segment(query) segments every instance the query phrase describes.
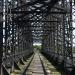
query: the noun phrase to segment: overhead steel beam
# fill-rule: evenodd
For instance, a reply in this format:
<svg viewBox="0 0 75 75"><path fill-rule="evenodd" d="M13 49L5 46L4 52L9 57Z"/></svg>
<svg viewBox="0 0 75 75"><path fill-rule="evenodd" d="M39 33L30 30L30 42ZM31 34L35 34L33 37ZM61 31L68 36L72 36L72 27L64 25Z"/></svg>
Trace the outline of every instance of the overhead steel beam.
<svg viewBox="0 0 75 75"><path fill-rule="evenodd" d="M36 14L41 14L42 13L43 14L48 12L43 10L44 11L37 11L33 10L31 11L13 11L10 13L15 14L23 14L24 12L25 15L29 14L38 13ZM53 12L50 11L47 13L52 14L65 14L70 12L57 12L59 11Z"/></svg>
<svg viewBox="0 0 75 75"><path fill-rule="evenodd" d="M19 23L23 22L22 23L26 22L24 23L29 22L62 22L60 21L47 21L41 20L43 21L39 20L23 20L21 21L14 21L18 23Z"/></svg>

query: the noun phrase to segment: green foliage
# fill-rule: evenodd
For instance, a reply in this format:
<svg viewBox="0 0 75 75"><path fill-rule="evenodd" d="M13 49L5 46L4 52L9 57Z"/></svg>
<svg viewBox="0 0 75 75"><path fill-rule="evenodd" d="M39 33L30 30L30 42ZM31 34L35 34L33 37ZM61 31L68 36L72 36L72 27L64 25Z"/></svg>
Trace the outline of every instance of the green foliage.
<svg viewBox="0 0 75 75"><path fill-rule="evenodd" d="M37 50L41 50L41 45L37 45L33 46L33 48Z"/></svg>
<svg viewBox="0 0 75 75"><path fill-rule="evenodd" d="M75 45L72 49L72 52L75 52Z"/></svg>

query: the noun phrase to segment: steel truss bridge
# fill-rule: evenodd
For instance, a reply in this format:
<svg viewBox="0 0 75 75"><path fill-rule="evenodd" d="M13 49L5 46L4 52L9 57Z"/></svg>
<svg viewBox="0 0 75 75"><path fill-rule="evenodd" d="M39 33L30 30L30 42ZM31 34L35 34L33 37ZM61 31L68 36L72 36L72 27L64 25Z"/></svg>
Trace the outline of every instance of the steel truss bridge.
<svg viewBox="0 0 75 75"><path fill-rule="evenodd" d="M8 75L7 71L9 67L10 68L12 72L15 67L15 64L17 68L18 67L17 64L18 62L22 62L23 59L26 59L33 54L33 43L41 43L42 45L41 53L46 57L53 63L63 71L65 71L65 73L70 73L68 74L74 75L71 73L74 73L75 74L75 38L75 18L74 19L75 13L75 1L73 0L0 0L0 73L4 75Z"/></svg>

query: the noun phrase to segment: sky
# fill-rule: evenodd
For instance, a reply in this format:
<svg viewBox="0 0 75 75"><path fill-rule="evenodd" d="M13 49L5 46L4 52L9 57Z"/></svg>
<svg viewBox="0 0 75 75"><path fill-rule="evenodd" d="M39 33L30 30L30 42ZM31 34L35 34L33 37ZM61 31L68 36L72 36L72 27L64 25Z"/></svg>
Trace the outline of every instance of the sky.
<svg viewBox="0 0 75 75"><path fill-rule="evenodd" d="M36 45L41 45L41 43L33 43L34 47Z"/></svg>

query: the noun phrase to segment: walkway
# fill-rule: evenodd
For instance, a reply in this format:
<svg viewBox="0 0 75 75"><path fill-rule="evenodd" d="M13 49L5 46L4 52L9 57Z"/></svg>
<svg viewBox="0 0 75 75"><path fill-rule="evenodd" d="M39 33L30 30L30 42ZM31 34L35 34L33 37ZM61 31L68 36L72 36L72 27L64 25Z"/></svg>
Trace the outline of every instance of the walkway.
<svg viewBox="0 0 75 75"><path fill-rule="evenodd" d="M26 75L60 75L62 74L58 71L57 70L45 57L38 53L37 52L34 56L34 57L26 73Z"/></svg>
<svg viewBox="0 0 75 75"><path fill-rule="evenodd" d="M39 55L38 54L37 52L34 56L34 58L29 67L26 73L26 75L44 75L43 67L42 66Z"/></svg>

